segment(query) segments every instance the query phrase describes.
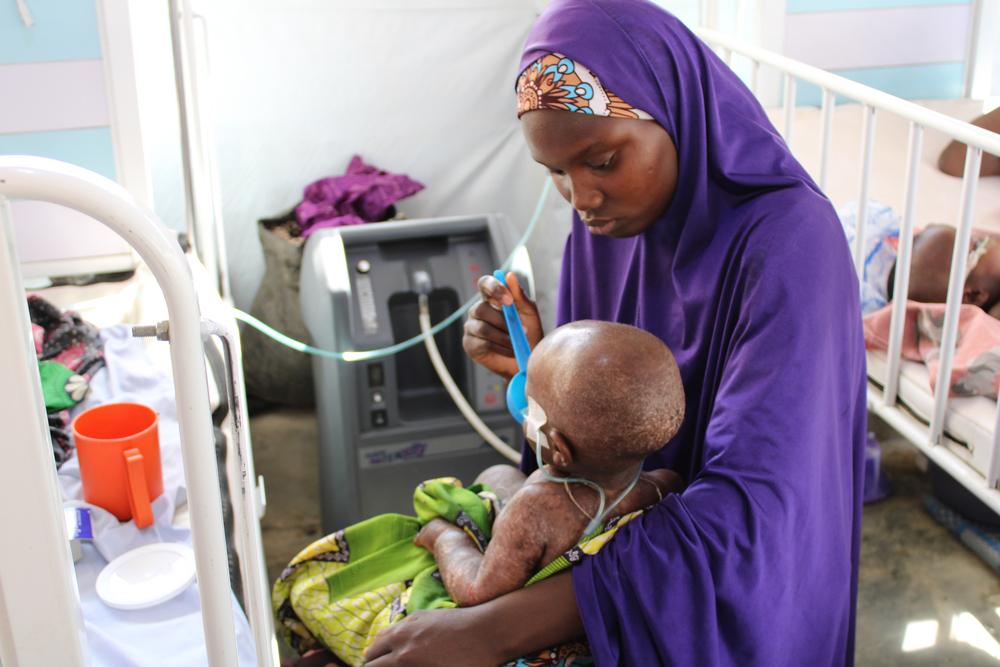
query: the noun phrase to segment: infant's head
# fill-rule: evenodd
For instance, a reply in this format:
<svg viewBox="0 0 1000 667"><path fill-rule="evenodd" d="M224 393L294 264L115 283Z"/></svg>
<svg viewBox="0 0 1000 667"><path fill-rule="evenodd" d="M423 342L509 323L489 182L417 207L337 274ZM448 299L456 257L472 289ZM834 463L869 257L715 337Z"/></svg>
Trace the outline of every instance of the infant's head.
<svg viewBox="0 0 1000 667"><path fill-rule="evenodd" d="M633 465L661 448L677 431L684 417L685 399L678 366L667 346L652 334L628 325L589 320L563 325L547 335L533 351L529 361L526 390L530 410L544 412L544 431L551 451L543 451L543 460L563 472L584 476L598 472L607 473Z"/></svg>
<svg viewBox="0 0 1000 667"><path fill-rule="evenodd" d="M941 303L946 302L952 255L956 229L950 226L935 224L929 226L914 237L912 253L908 299L926 303ZM974 234L970 246L970 254L963 294L963 302L973 304L988 310L1000 300L1000 244L988 235ZM892 297L894 275L890 275L889 293Z"/></svg>

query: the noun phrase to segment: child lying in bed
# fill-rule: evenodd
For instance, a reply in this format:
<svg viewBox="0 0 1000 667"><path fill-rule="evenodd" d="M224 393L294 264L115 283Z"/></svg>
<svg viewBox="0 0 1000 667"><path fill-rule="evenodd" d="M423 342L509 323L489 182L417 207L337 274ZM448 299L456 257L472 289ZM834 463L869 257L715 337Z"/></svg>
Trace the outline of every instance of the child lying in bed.
<svg viewBox="0 0 1000 667"><path fill-rule="evenodd" d="M929 226L914 236L908 296L910 300L926 303L942 303L946 301L951 262L956 230L950 226L935 224ZM966 269L966 277L963 293L963 303L978 306L995 318L1000 318L1000 240L988 233L973 230ZM894 266L888 277L888 293L891 300L894 284Z"/></svg>
<svg viewBox="0 0 1000 667"><path fill-rule="evenodd" d="M1000 384L1000 281L1000 238L974 228L970 240L958 327L958 337L951 368L949 391L954 396L984 396L996 398ZM932 392L936 386L941 356L940 347L944 332L945 308L956 231L952 226L931 225L914 235L906 309L903 316L902 353L904 359L922 361L926 364ZM890 309L877 308L865 313L864 323L866 348L887 351L892 322ZM888 275L884 279L887 300L894 298L895 258L894 253ZM866 282L871 290L871 264L866 262Z"/></svg>
<svg viewBox="0 0 1000 667"><path fill-rule="evenodd" d="M865 241L864 274L862 284L862 312L867 315L884 307L893 298L900 220L895 211L886 205L870 200L867 208ZM908 295L909 300L924 303L942 303L946 301L955 229L947 225L931 224L914 235ZM963 297L963 303L979 306L993 317L1000 318L1000 237L975 229L971 237ZM852 204L843 208L839 213L849 244L853 247L855 235L856 206Z"/></svg>
<svg viewBox="0 0 1000 667"><path fill-rule="evenodd" d="M431 520L419 533L414 543L432 551L447 591L460 606L476 605L522 587L535 573L575 545L583 534L606 519L655 504L666 494L683 487L680 478L670 470L641 471L644 458L659 449L676 433L684 416L684 394L677 365L668 348L653 335L628 325L584 320L562 326L544 338L530 357L526 392L529 406L524 426L528 442L545 465L527 477L511 466L497 466L484 472L477 481L490 485L505 504L494 523L492 537L484 554L462 529L442 519ZM562 478L584 478L603 491L579 483L562 482ZM601 493L606 494L605 516L601 516Z"/></svg>

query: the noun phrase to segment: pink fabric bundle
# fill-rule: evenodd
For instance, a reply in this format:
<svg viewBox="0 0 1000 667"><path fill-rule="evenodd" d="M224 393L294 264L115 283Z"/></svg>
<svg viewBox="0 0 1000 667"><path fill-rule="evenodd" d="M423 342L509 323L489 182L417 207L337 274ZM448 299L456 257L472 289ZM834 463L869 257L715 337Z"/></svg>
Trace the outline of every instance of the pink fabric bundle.
<svg viewBox="0 0 1000 667"><path fill-rule="evenodd" d="M968 396L979 395L996 399L1000 385L1000 322L975 305L963 304L960 309L958 335L951 377L950 394L954 396ZM927 365L932 391L936 382L940 358L940 349L946 305L907 301L902 345L902 357L909 360L922 361ZM863 318L867 349L887 350L888 344L892 309L891 304Z"/></svg>

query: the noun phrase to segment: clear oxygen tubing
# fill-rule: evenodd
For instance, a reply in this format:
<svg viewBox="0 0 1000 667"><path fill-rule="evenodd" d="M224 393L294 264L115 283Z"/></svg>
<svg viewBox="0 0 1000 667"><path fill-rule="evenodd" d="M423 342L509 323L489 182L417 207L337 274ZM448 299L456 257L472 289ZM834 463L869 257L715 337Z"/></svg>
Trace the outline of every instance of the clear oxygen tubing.
<svg viewBox="0 0 1000 667"><path fill-rule="evenodd" d="M519 452L514 449L493 432L481 419L475 410L467 401L450 374L440 354L433 335L430 319L428 296L424 293L420 293L418 298L419 306L419 321L423 339L432 364L439 377L455 404L473 429L491 446L500 454L515 464L519 463L521 457Z"/></svg>
<svg viewBox="0 0 1000 667"><path fill-rule="evenodd" d="M606 505L607 495L603 487L588 479L580 477L559 477L551 474L545 465L542 455L542 450L550 447L547 437L541 428L546 418L539 419L529 403L528 413L525 418L525 426L529 437L536 442L535 451L537 468L545 479L551 482L567 484L572 483L590 487L598 494L599 502L597 510L581 534L578 542L595 532L602 524L606 516L612 512L633 489L639 480L642 472L641 468L630 482L610 505Z"/></svg>
<svg viewBox="0 0 1000 667"><path fill-rule="evenodd" d="M249 314L234 308L232 312L236 319L242 321L281 344L300 352L347 362L357 362L387 357L394 355L432 337L456 321L478 302L481 297L475 296L467 301L453 313L430 329L402 342L384 348L368 350L333 351L315 347L294 339L278 331ZM534 231L551 189L552 181L547 177L528 225L515 247L502 264L501 268L506 271L510 267L514 253L525 244Z"/></svg>

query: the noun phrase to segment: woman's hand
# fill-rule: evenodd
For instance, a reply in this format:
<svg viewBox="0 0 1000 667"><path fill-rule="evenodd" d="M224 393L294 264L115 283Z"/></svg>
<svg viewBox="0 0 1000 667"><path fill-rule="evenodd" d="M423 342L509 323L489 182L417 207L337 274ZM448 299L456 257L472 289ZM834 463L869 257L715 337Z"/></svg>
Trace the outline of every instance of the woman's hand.
<svg viewBox="0 0 1000 667"><path fill-rule="evenodd" d="M489 633L485 634L476 628L477 608L456 608L418 611L379 633L374 642L365 653L366 667L401 667L412 666L421 667L462 665L468 667L496 667L507 661L491 639Z"/></svg>
<svg viewBox="0 0 1000 667"><path fill-rule="evenodd" d="M443 666L495 667L522 656L581 637L584 633L572 585L572 574L565 572L477 606L460 608L419 611L380 632L365 654L368 667Z"/></svg>
<svg viewBox="0 0 1000 667"><path fill-rule="evenodd" d="M463 346L467 354L477 363L509 380L519 371L514 355L512 346L501 309L502 305L515 304L531 348L538 344L543 336L540 318L536 304L525 295L515 274L508 271L506 278L509 289L491 275L480 277L478 284L483 299L471 308L464 329Z"/></svg>

